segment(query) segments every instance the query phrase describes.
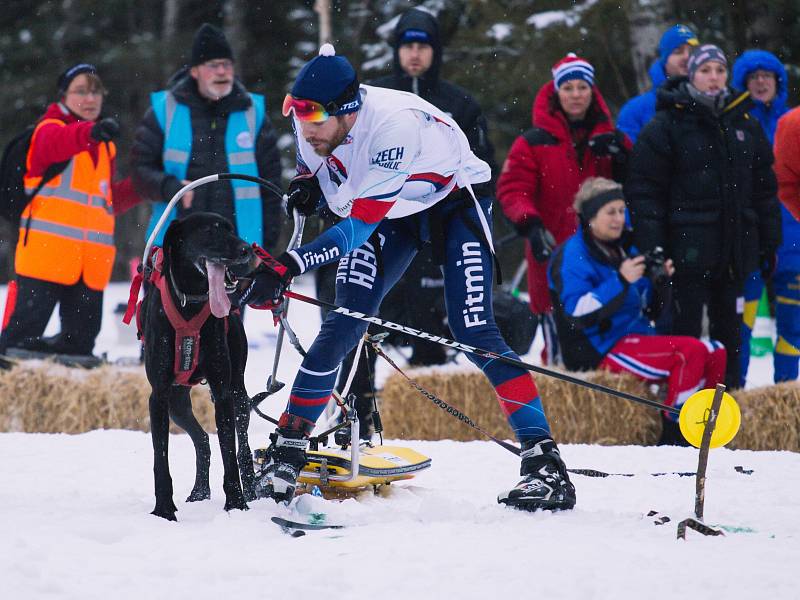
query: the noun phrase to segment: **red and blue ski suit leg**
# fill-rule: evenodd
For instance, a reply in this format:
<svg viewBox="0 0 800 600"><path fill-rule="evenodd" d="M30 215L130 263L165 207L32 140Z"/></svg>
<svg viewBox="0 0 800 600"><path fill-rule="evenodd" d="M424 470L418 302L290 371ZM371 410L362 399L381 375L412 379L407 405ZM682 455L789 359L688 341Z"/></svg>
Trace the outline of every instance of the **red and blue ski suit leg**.
<svg viewBox="0 0 800 600"><path fill-rule="evenodd" d="M453 336L457 341L513 358L518 358L501 337L494 320L492 306L493 258L485 241L478 235L480 227L474 202L463 202L465 192L456 192L428 210L409 217L381 221L367 242L341 259L336 277L336 304L367 314L376 314L382 299L403 274L416 253L419 244L443 237L443 269L448 320ZM326 318L319 334L309 349L295 380L286 412L311 421L317 421L332 392L340 364L366 330L367 323L331 311ZM480 368L495 388L499 402L519 441L536 441L552 436L533 378L528 372L493 359L469 355L470 360ZM483 201L482 207L490 222L490 201ZM441 224L441 230L436 224L431 234L431 223ZM327 238L328 247L336 233ZM376 240L380 242L380 249L375 247Z"/></svg>
<svg viewBox="0 0 800 600"><path fill-rule="evenodd" d="M616 373L627 372L643 380L655 382L666 381L668 386L665 404L680 408L691 394L705 387L710 387L724 380L726 364L726 350L722 344L714 340L702 340L686 336L627 335L618 340L599 365L600 369L606 369ZM670 419L677 421L677 415L669 414Z"/></svg>

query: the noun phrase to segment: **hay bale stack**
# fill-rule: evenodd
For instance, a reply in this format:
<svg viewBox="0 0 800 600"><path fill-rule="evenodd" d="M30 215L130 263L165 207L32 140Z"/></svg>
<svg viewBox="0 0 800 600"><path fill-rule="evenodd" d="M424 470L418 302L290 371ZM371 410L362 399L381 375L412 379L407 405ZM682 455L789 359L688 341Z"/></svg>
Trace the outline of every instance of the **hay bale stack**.
<svg viewBox="0 0 800 600"><path fill-rule="evenodd" d="M150 387L143 370L105 366L90 371L70 368L48 362L32 362L21 364L8 371L0 371L0 431L55 433L80 433L96 429L125 429L150 431L149 404ZM195 386L191 393L194 412L202 426L209 432L215 431L214 410L207 387ZM172 433L182 433L182 430L171 424Z"/></svg>
<svg viewBox="0 0 800 600"><path fill-rule="evenodd" d="M658 411L634 403L549 377L539 376L536 382L556 440L563 443L634 444L654 444L660 436L661 424ZM380 411L387 436L408 439L434 440L439 439L470 440L483 439L480 434L443 411L408 385L398 374L387 380L381 393ZM409 373L420 385L461 410L480 426L501 439L514 439L513 435L499 407L494 391L484 376L477 372L444 371L438 373L429 369L422 369ZM653 398L646 384L627 374L618 375L601 371L581 374L586 380L648 398Z"/></svg>
<svg viewBox="0 0 800 600"><path fill-rule="evenodd" d="M739 449L764 450L784 450L800 452L800 387L796 382L792 382L747 390L733 391L742 413L742 425L740 431L728 447Z"/></svg>

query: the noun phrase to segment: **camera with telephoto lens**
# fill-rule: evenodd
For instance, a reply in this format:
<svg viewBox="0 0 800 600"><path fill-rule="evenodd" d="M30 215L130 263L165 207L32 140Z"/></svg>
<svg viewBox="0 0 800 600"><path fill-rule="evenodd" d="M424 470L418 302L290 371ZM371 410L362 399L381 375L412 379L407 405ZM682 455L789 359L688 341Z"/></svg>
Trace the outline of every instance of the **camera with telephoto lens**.
<svg viewBox="0 0 800 600"><path fill-rule="evenodd" d="M662 286L669 282L670 276L665 267L666 256L663 247L657 246L644 254L645 270L645 274L655 286Z"/></svg>

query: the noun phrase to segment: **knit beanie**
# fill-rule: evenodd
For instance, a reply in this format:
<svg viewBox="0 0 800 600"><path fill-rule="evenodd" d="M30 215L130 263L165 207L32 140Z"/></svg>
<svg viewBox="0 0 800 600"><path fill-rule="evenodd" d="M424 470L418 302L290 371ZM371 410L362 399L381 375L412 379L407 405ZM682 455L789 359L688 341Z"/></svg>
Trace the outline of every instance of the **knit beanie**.
<svg viewBox="0 0 800 600"><path fill-rule="evenodd" d="M582 223L588 224L591 219L594 218L601 208L605 205L613 201L620 200L624 200L623 189L621 185L598 193L590 198L586 199L579 207L579 216Z"/></svg>
<svg viewBox="0 0 800 600"><path fill-rule="evenodd" d="M228 59L233 60L233 52L222 30L205 22L196 32L194 38L192 48L190 65L193 67L215 59Z"/></svg>
<svg viewBox="0 0 800 600"><path fill-rule="evenodd" d="M659 56L662 63L666 62L671 53L681 46L685 44L695 47L699 45L698 37L686 26L681 24L677 24L664 32L659 43Z"/></svg>
<svg viewBox="0 0 800 600"><path fill-rule="evenodd" d="M73 79L79 75L86 73L97 74L96 66L88 63L80 63L67 68L59 77L57 83L59 93L63 96L66 92Z"/></svg>
<svg viewBox="0 0 800 600"><path fill-rule="evenodd" d="M587 61L577 56L573 53L569 53L552 67L552 74L556 90L566 81L578 79L587 82L590 86L594 86L594 67Z"/></svg>
<svg viewBox="0 0 800 600"><path fill-rule="evenodd" d="M721 63L727 68L728 63L725 54L718 46L711 44L705 44L694 49L689 57L687 65L688 71L688 75L690 82L693 80L696 72L704 63L711 61L716 61Z"/></svg>
<svg viewBox="0 0 800 600"><path fill-rule="evenodd" d="M326 43L321 47L317 56L304 65L298 74L290 92L294 98L312 100L318 102L327 108L327 104L334 103L335 110L329 113L333 115L342 115L358 111L361 105L361 100L358 90L358 79L355 70L344 56L337 56L332 44Z"/></svg>
<svg viewBox="0 0 800 600"><path fill-rule="evenodd" d="M432 38L429 33L420 29L408 28L399 35L397 40L398 46L405 44L408 44L416 42L425 44L432 45Z"/></svg>

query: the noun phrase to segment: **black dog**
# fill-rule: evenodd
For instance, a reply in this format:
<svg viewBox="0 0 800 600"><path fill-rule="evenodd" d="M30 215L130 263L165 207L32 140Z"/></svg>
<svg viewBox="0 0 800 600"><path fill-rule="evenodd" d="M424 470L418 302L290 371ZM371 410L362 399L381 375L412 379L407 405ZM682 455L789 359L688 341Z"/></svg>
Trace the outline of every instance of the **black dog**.
<svg viewBox="0 0 800 600"><path fill-rule="evenodd" d="M234 292L236 281L231 269L249 270L254 257L251 247L235 235L233 227L227 219L212 213L195 213L170 225L165 235L161 259L156 260L158 268L151 278L151 285L142 303L140 325L143 336L146 373L152 388L149 404L153 447L156 504L152 514L176 521L172 482L168 462L168 437L169 417L190 435L196 451L196 481L187 501L210 499L209 477L210 449L208 436L193 415L188 386L204 379L208 382L215 405L215 416L224 469L225 510L247 509L246 499L254 499L254 475L247 433L249 422L250 402L244 384L244 373L247 356L247 341L239 312L231 312L231 304L227 294ZM176 323L186 325L195 317L202 322L204 310L207 317L201 325L194 323L195 335L182 326L176 341ZM240 447L236 453L236 436ZM240 470L244 491L240 484Z"/></svg>

